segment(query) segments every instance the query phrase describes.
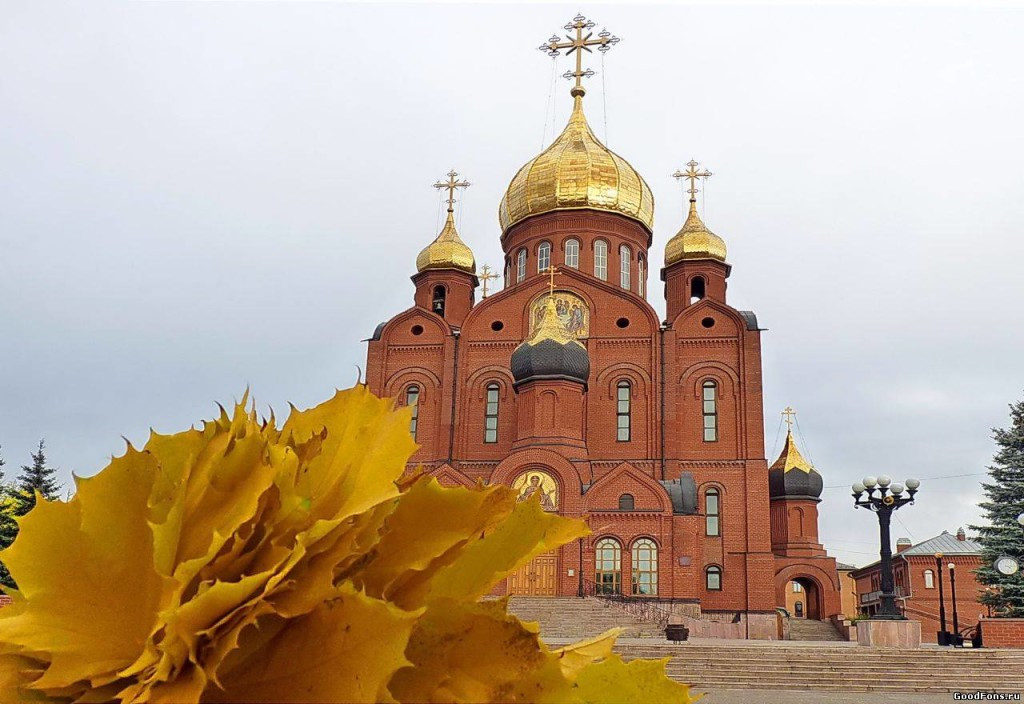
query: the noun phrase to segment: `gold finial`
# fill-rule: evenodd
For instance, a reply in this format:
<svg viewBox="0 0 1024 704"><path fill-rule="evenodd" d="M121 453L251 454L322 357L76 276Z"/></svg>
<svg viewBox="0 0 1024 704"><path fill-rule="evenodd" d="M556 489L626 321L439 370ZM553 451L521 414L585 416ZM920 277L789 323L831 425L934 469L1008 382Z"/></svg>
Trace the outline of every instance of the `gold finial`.
<svg viewBox="0 0 1024 704"><path fill-rule="evenodd" d="M788 405L781 414L784 418L787 425L788 431L791 432L793 423L793 418L796 414L794 410Z"/></svg>
<svg viewBox="0 0 1024 704"><path fill-rule="evenodd" d="M446 201L448 205L447 212L453 214L455 201L454 194L456 188L465 188L471 185L468 181L457 181L458 173L452 169L447 175L449 180L445 182L439 181L432 185L438 189L448 189L448 197Z"/></svg>
<svg viewBox="0 0 1024 704"><path fill-rule="evenodd" d="M672 176L679 180L685 178L689 180L689 188L685 191L690 194L690 202L695 204L698 190L696 186L697 179L706 179L712 176L712 173L706 170L698 171L699 163L692 159L685 165L688 167L686 171L677 170Z"/></svg>
<svg viewBox="0 0 1024 704"><path fill-rule="evenodd" d="M540 273L547 273L549 276L549 297L553 298L554 288L554 277L559 273L557 266L551 265L544 270Z"/></svg>
<svg viewBox="0 0 1024 704"><path fill-rule="evenodd" d="M573 97L580 98L586 93L582 85L582 78L593 76L594 71L582 67L582 51L592 52L590 47L597 46L599 51L603 53L607 51L621 40L603 28L598 34L598 38L593 39L593 32L588 31L597 25L581 14L577 14L572 21L564 25L563 29L569 32L575 31L575 37L569 34L566 35L567 42L560 42L557 34L552 35L547 41L538 48L553 58L559 56L561 49L568 49L567 54L576 53L576 59L575 70L564 73L563 77L567 79L575 78L575 84L570 92ZM584 37L584 30L589 32Z"/></svg>
<svg viewBox="0 0 1024 704"><path fill-rule="evenodd" d="M482 297L486 298L489 290L488 285L489 280L498 278L498 275L492 272L489 265L484 264L477 276L482 284Z"/></svg>

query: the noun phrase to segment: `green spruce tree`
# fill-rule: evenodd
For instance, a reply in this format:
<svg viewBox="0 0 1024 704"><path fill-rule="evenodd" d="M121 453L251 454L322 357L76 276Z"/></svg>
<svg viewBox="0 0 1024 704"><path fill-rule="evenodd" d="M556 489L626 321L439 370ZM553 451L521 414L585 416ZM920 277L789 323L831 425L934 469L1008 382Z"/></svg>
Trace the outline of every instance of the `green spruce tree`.
<svg viewBox="0 0 1024 704"><path fill-rule="evenodd" d="M18 529L15 519L15 510L16 502L10 487L5 480L3 472L4 460L0 456L0 551L4 550L11 545L17 535ZM0 585L7 587L14 588L15 584L2 560L2 553L0 553Z"/></svg>
<svg viewBox="0 0 1024 704"><path fill-rule="evenodd" d="M1010 406L1011 422L1009 428L993 430L995 440L999 448L988 471L992 481L983 485L987 500L979 504L990 525L970 527L979 535L978 541L983 547L983 566L976 571L979 583L991 588L984 591L978 601L993 608L993 615L1009 617L1024 617L1024 571L1019 571L1013 576L1004 576L994 569L993 562L1001 556L1012 556L1024 564L1024 531L1016 519L1024 510L1024 400Z"/></svg>
<svg viewBox="0 0 1024 704"><path fill-rule="evenodd" d="M15 496L17 505L16 512L19 517L28 513L36 504L36 491L48 501L59 499L60 485L55 478L56 469L46 466L45 447L44 440L40 440L37 452L31 454L33 464L22 466L22 471L19 477Z"/></svg>

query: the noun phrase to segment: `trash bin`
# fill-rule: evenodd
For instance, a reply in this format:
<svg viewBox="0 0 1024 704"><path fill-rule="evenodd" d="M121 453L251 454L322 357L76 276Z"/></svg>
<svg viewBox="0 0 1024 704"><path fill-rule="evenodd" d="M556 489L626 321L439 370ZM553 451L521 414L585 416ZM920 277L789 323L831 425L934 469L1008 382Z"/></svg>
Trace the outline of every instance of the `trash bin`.
<svg viewBox="0 0 1024 704"><path fill-rule="evenodd" d="M667 640L675 642L688 641L689 630L685 625L679 624L668 624L665 630Z"/></svg>

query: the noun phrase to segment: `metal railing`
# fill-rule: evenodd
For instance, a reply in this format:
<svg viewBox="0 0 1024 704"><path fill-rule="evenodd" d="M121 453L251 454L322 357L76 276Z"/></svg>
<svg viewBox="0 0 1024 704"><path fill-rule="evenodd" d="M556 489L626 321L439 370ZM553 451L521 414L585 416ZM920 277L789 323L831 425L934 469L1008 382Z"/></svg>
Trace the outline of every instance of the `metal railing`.
<svg viewBox="0 0 1024 704"><path fill-rule="evenodd" d="M596 583L590 580L584 579L584 595L594 597L602 601L606 606L614 605L640 621L656 624L663 629L669 624L672 613L671 609L659 602L656 597L642 595L626 596L609 585Z"/></svg>
<svg viewBox="0 0 1024 704"><path fill-rule="evenodd" d="M881 596L884 593L880 590L877 590L860 595L860 603L865 604L880 600ZM907 596L903 587L901 586L897 586L893 588L893 593L896 598L902 598Z"/></svg>

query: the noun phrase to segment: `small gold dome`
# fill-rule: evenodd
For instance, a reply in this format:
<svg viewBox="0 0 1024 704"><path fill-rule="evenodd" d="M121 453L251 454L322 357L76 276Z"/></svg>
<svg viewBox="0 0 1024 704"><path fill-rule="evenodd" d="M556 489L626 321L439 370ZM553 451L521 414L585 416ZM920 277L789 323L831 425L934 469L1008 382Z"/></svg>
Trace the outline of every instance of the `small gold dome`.
<svg viewBox="0 0 1024 704"><path fill-rule="evenodd" d="M669 266L685 259L713 259L726 262L727 250L724 240L709 230L702 221L697 212L695 200L691 200L688 217L679 232L667 243L665 253L665 265Z"/></svg>
<svg viewBox="0 0 1024 704"><path fill-rule="evenodd" d="M548 148L521 168L512 180L499 206L499 220L503 233L515 224L531 216L552 211L574 209L596 209L620 214L640 222L650 232L653 228L654 201L650 188L635 169L597 140L586 121L582 106L582 88L574 93L574 108L566 128Z"/></svg>
<svg viewBox="0 0 1024 704"><path fill-rule="evenodd" d="M475 274L476 270L475 259L471 250L460 238L454 224L453 212L449 209L445 225L435 240L420 252L416 260L416 265L419 272L431 269L455 269Z"/></svg>

